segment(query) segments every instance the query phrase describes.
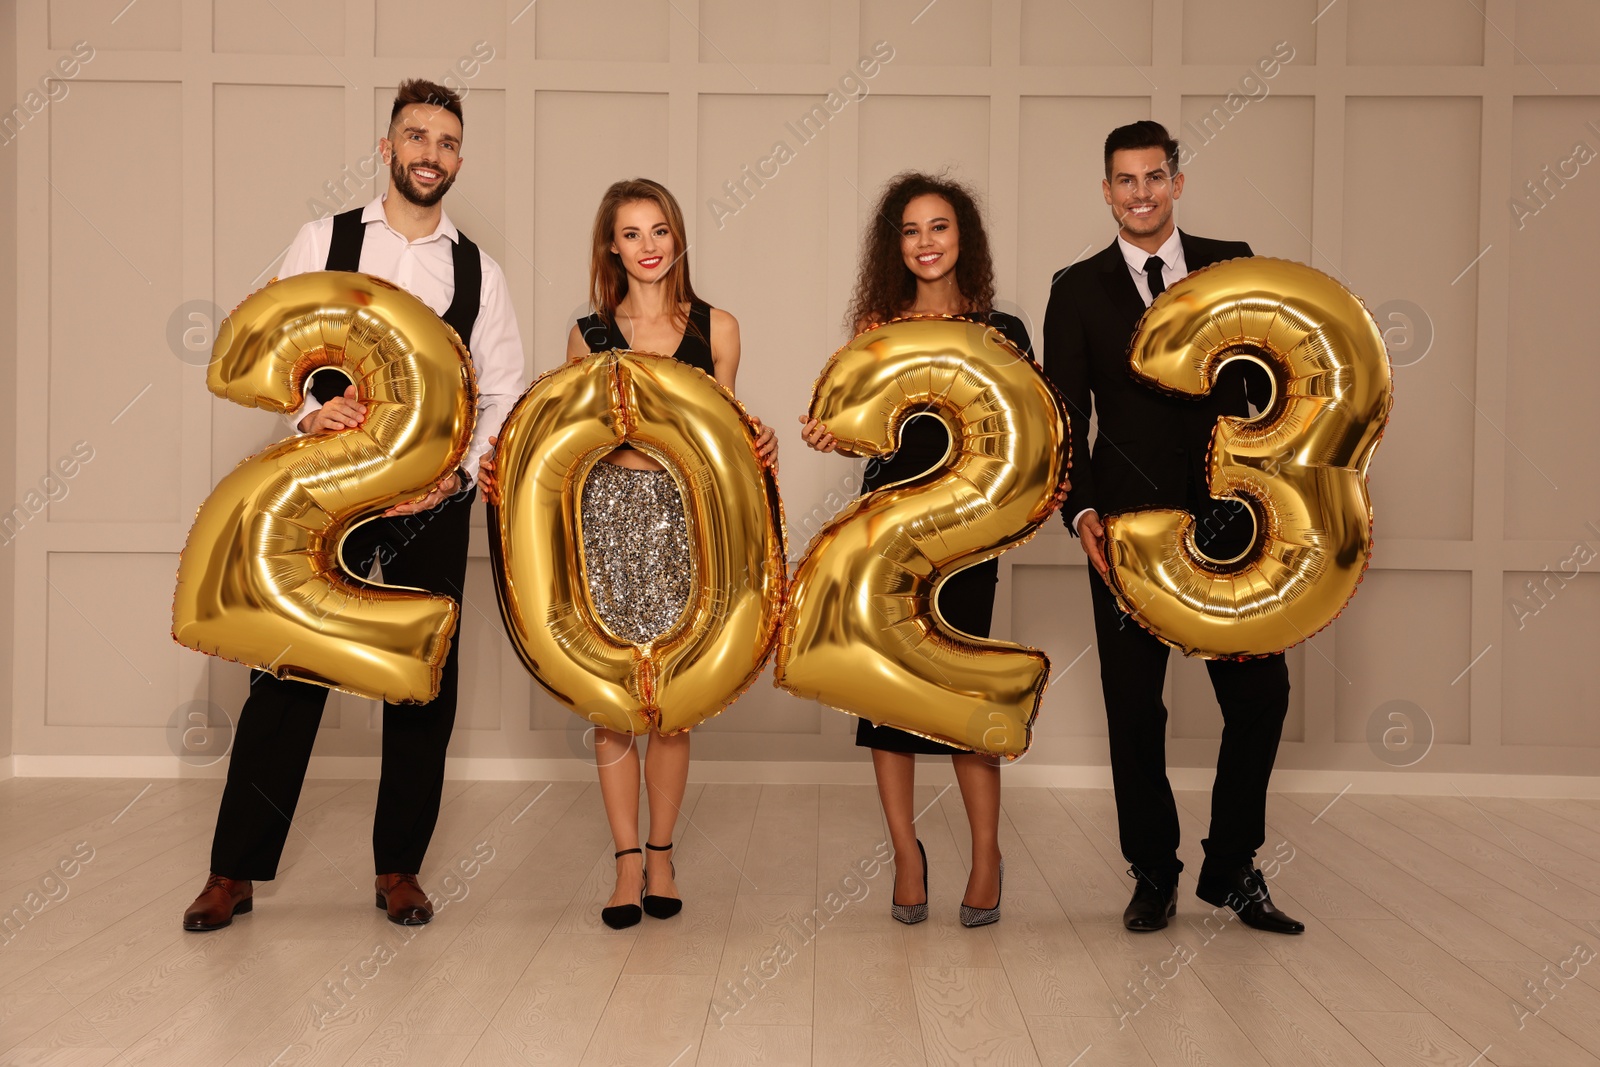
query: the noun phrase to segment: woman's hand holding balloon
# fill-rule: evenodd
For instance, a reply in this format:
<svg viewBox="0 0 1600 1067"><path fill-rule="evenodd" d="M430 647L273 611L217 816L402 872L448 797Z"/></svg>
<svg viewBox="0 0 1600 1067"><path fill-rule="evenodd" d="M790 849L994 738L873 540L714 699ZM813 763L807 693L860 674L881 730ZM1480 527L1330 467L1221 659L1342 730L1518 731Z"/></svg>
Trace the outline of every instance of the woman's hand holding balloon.
<svg viewBox="0 0 1600 1067"><path fill-rule="evenodd" d="M777 455L778 445L776 434L772 428L762 423L760 419L750 415L752 423L758 432L755 447L762 464L775 473L778 468L778 459Z"/></svg>
<svg viewBox="0 0 1600 1067"><path fill-rule="evenodd" d="M836 440L821 421L804 415L798 418L803 427L802 434L805 443L811 448L817 451L826 453L835 451L837 444Z"/></svg>

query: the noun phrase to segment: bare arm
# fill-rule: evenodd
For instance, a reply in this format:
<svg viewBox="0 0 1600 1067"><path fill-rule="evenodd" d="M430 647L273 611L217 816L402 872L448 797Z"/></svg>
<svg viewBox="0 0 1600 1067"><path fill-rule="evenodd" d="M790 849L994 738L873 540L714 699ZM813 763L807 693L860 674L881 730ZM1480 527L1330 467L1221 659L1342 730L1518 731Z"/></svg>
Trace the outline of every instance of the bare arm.
<svg viewBox="0 0 1600 1067"><path fill-rule="evenodd" d="M741 353L741 342L738 323L734 316L720 309L712 309L710 313L711 335L709 339L716 381L731 393L735 393L735 386ZM756 448L761 461L774 471L777 467L777 439L774 431L755 416L750 415L758 433Z"/></svg>
<svg viewBox="0 0 1600 1067"><path fill-rule="evenodd" d="M710 313L711 335L709 339L713 363L715 380L731 393L736 393L735 385L741 352L739 328L737 321L732 315L720 309L712 309Z"/></svg>

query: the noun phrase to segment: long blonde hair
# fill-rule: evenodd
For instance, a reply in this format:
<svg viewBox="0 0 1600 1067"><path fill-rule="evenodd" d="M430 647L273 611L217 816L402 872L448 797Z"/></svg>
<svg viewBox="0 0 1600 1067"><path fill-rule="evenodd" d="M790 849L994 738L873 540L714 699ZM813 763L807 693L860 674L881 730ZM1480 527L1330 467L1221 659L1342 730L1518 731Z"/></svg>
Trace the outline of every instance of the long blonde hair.
<svg viewBox="0 0 1600 1067"><path fill-rule="evenodd" d="M662 210L677 253L664 280L673 306L675 326L681 319L685 330L694 328L683 307L701 302L691 283L685 225L679 204L664 186L652 180L638 178L614 182L605 192L595 217L590 270L590 300L592 307L608 321L615 321L615 312L628 291L629 279L618 255L611 251L618 212L623 205L639 201L653 202Z"/></svg>

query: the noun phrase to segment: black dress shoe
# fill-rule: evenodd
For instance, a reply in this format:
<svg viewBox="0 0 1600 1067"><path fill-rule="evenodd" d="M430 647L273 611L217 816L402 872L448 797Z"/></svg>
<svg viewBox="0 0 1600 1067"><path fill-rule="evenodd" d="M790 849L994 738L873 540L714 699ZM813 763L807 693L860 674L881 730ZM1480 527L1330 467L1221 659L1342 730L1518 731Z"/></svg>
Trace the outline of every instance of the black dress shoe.
<svg viewBox="0 0 1600 1067"><path fill-rule="evenodd" d="M1168 918L1176 913L1176 884L1160 886L1141 875L1133 867L1127 872L1136 880L1136 886L1133 896L1123 914L1123 922L1126 929L1136 932L1150 932L1165 928L1168 924Z"/></svg>
<svg viewBox="0 0 1600 1067"><path fill-rule="evenodd" d="M1288 916L1273 905L1262 871L1246 864L1223 871L1208 870L1202 867L1195 893L1200 899L1217 907L1230 907L1249 927L1275 933L1298 934L1305 930L1305 924Z"/></svg>

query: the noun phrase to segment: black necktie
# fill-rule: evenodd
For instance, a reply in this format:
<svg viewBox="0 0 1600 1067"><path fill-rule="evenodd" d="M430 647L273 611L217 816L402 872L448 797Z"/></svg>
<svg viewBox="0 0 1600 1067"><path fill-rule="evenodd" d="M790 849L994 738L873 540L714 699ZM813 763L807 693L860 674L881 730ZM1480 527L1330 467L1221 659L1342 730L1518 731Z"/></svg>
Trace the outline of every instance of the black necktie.
<svg viewBox="0 0 1600 1067"><path fill-rule="evenodd" d="M1150 256L1145 263L1144 270L1147 276L1152 301L1166 289L1162 271L1165 265L1162 259L1158 256Z"/></svg>

